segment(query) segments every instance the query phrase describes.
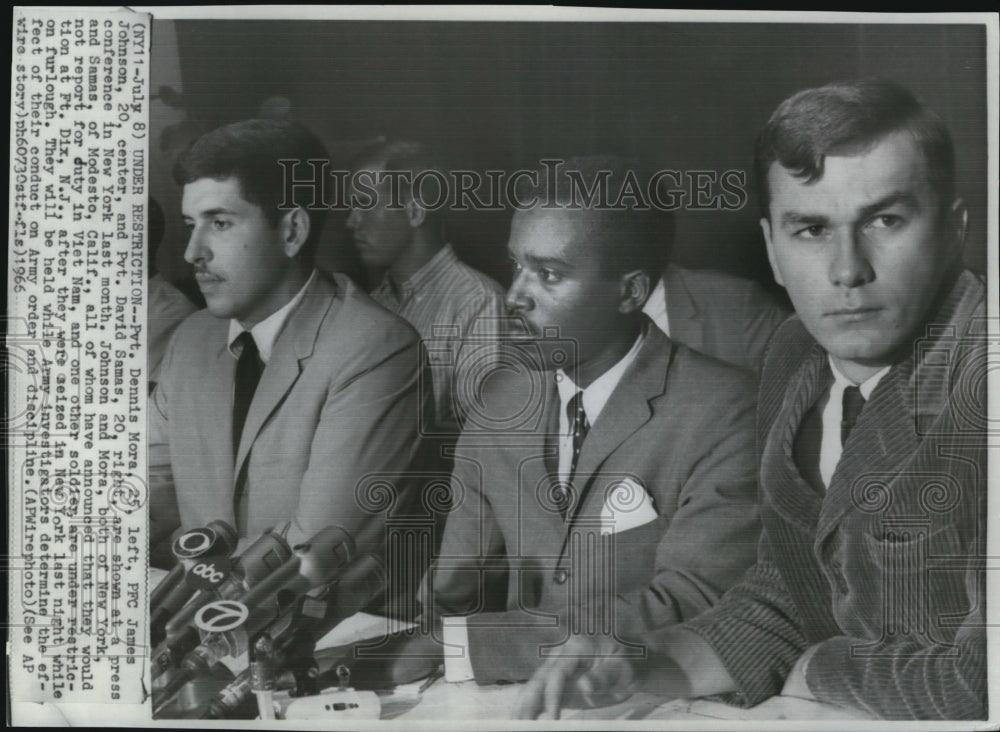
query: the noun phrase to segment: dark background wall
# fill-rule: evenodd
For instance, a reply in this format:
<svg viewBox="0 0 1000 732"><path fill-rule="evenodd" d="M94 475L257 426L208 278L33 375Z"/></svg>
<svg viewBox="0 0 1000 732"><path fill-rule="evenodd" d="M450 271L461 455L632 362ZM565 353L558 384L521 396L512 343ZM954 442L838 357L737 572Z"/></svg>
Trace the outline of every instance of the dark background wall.
<svg viewBox="0 0 1000 732"><path fill-rule="evenodd" d="M167 148L202 130L259 113L266 98L284 97L292 115L315 130L331 148L334 165L342 164L365 140L380 135L413 137L438 145L458 167L511 169L536 165L541 157L606 152L635 155L654 168L715 171L746 170L750 189L752 139L778 102L796 90L854 76L881 75L905 84L942 115L955 135L960 191L970 205L970 233L966 259L971 268L985 270L986 144L985 29L973 26L674 23L483 23L314 21L155 21L153 90L163 78L179 96L156 94L174 108L152 123L154 135L167 130ZM718 268L771 283L759 227L754 195L739 211L683 211L678 214L675 259L690 266ZM510 212L454 214L450 231L461 256L507 284L505 247ZM352 269L352 253L339 216L330 220L323 251L325 265ZM182 275L180 228L171 222L160 262L169 277ZM153 174L153 190L174 222L180 196L161 170ZM172 76L162 69L176 65Z"/></svg>

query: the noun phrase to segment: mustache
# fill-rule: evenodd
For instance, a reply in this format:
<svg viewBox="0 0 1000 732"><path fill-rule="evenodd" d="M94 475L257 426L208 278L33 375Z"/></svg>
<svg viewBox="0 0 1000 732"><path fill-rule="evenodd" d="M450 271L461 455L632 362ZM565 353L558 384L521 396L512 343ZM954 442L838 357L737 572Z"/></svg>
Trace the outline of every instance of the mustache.
<svg viewBox="0 0 1000 732"><path fill-rule="evenodd" d="M499 324L502 328L500 332L502 332L513 338L523 338L527 337L538 338L542 336L541 329L519 313L513 312L509 312L502 320Z"/></svg>

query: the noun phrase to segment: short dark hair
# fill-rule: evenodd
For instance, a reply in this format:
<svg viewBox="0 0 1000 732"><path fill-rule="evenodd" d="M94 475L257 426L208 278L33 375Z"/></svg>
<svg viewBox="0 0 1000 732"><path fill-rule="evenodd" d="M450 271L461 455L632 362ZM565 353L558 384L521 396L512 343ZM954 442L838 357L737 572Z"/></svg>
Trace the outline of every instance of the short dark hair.
<svg viewBox="0 0 1000 732"><path fill-rule="evenodd" d="M633 178L638 183L641 199L646 199L647 171L634 159L612 155L572 156L561 163L554 177L550 172L554 167L539 166L534 172L538 183L523 175L517 180L515 194L519 202L538 201L534 210L543 211L550 202L569 210L578 210L581 216L592 215L588 236L600 244L603 262L615 276L639 269L647 272L653 287L665 268L673 238L673 221L671 213L628 195L622 196L621 205L614 206L628 179ZM607 200L601 202L599 195L589 204L578 194L579 184L574 185L571 176L588 188L593 187L599 173L607 177Z"/></svg>
<svg viewBox="0 0 1000 732"><path fill-rule="evenodd" d="M377 167L387 171L405 171L415 176L425 171L433 171L444 174L445 166L439 152L422 142L397 138L389 138L375 143L364 148L353 159L350 166L353 172L365 170L367 166ZM437 227L443 226L446 218L446 206L435 209L427 209L425 219L427 223ZM412 194L412 190L403 185L400 192L404 200Z"/></svg>
<svg viewBox="0 0 1000 732"><path fill-rule="evenodd" d="M309 160L329 161L329 154L321 141L301 124L288 120L250 119L229 124L202 135L178 159L173 172L175 181L182 186L204 178L219 180L237 178L243 196L247 201L260 207L271 225L276 226L287 210L281 208L285 193L285 170L278 160L295 160L304 164ZM309 236L298 254L301 258L312 259L327 213L326 208L313 206L314 194L306 185L293 188L293 201L307 212L310 222Z"/></svg>
<svg viewBox="0 0 1000 732"><path fill-rule="evenodd" d="M854 154L863 152L890 133L902 130L908 131L925 157L930 183L945 208L950 204L954 193L955 165L952 138L944 122L904 87L885 79L872 78L839 82L800 91L780 104L758 136L755 149L755 177L763 216L768 219L770 197L767 176L772 164L776 162L807 182L818 180L823 174L825 155Z"/></svg>

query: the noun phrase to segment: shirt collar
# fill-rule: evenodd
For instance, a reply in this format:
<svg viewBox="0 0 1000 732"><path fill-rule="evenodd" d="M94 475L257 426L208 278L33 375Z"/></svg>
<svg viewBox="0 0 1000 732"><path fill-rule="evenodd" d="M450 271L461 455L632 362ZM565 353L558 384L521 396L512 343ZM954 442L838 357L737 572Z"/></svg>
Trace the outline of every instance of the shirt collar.
<svg viewBox="0 0 1000 732"><path fill-rule="evenodd" d="M666 305L666 290L665 279L661 277L658 281L653 291L647 300L643 308L643 312L647 314L666 336L670 337L669 315Z"/></svg>
<svg viewBox="0 0 1000 732"><path fill-rule="evenodd" d="M266 318L249 329L257 346L261 361L266 364L270 359L273 347L290 315L300 302L316 276L315 268L301 289L290 301ZM239 359L240 349L236 346L235 341L246 329L236 319L232 319L229 326L228 341L228 348L232 356Z"/></svg>
<svg viewBox="0 0 1000 732"><path fill-rule="evenodd" d="M616 363L590 384L583 392L583 404L589 425L593 425L620 381L624 373L636 358L645 337L645 330L639 334L630 350ZM556 382L562 408L561 414L565 415L567 405L572 398L580 389L568 376L563 370L559 369L555 375Z"/></svg>
<svg viewBox="0 0 1000 732"><path fill-rule="evenodd" d="M401 302L407 299L457 262L457 256L449 243L442 248L433 257L404 282L400 283L392 279L389 274L386 274L377 289L381 293L390 293Z"/></svg>
<svg viewBox="0 0 1000 732"><path fill-rule="evenodd" d="M834 387L841 393L849 386L858 386L863 397L867 401L874 390L880 381L890 370L891 366L887 366L871 376L866 380L860 384L856 384L842 374L828 353L828 359L834 378Z"/></svg>

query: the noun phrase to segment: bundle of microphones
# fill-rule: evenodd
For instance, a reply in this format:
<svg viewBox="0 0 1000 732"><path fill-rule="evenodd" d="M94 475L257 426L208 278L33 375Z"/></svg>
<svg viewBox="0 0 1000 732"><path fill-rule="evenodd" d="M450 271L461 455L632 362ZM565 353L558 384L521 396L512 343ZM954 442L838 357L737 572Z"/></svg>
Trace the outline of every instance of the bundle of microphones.
<svg viewBox="0 0 1000 732"><path fill-rule="evenodd" d="M152 592L150 626L152 648L153 712L154 718L275 719L274 693L283 692L289 697L306 697L319 694L322 677L328 672L316 658L315 644L338 623L369 605L385 588L385 573L380 560L371 554L357 555L352 538L339 526L326 527L304 543L289 548L284 531L268 530L236 557L237 533L226 523L217 521L179 536L172 547L178 563Z"/></svg>

